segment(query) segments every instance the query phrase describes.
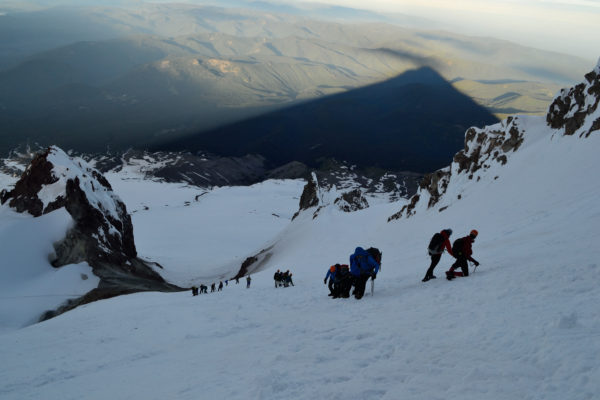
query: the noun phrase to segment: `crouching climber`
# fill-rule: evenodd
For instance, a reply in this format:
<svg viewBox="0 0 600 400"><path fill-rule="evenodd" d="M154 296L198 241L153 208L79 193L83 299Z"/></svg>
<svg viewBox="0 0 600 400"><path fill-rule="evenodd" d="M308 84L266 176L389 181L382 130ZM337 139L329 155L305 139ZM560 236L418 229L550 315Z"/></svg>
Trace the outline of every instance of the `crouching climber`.
<svg viewBox="0 0 600 400"><path fill-rule="evenodd" d="M472 244L478 235L478 230L472 230L469 235L458 239L453 243L452 252L456 260L449 270L446 273L447 279L451 280L458 276L463 276L465 277L469 275L468 265L468 261L473 262L477 267L480 263L472 258ZM458 268L462 269L459 273L454 271Z"/></svg>

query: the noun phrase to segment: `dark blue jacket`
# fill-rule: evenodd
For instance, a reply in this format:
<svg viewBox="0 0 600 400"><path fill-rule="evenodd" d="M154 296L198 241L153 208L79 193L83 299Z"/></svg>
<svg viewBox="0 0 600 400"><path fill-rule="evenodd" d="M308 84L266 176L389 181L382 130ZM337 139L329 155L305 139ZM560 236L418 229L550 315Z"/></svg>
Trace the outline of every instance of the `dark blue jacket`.
<svg viewBox="0 0 600 400"><path fill-rule="evenodd" d="M326 281L329 278L331 278L331 280L335 280L336 272L336 270L333 271L335 272L331 272L331 268L329 269L328 270L325 279Z"/></svg>
<svg viewBox="0 0 600 400"><path fill-rule="evenodd" d="M350 271L353 276L365 275L377 274L379 270L380 265L367 251L360 247L356 247L354 254L350 255Z"/></svg>

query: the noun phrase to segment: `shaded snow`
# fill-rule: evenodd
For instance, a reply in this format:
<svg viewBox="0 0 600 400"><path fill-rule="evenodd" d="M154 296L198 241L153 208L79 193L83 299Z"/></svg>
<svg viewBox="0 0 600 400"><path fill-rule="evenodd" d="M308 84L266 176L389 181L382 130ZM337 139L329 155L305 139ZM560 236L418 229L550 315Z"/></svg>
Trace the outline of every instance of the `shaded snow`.
<svg viewBox="0 0 600 400"><path fill-rule="evenodd" d="M49 260L54 252L52 244L62 239L73 222L69 214L63 209L35 218L27 214L20 214L5 206L0 206L0 241L2 248L0 291L0 333L36 322L43 312L56 308L67 300L79 297L98 285L100 279L93 275L90 267L85 263L67 266L56 269L50 265Z"/></svg>

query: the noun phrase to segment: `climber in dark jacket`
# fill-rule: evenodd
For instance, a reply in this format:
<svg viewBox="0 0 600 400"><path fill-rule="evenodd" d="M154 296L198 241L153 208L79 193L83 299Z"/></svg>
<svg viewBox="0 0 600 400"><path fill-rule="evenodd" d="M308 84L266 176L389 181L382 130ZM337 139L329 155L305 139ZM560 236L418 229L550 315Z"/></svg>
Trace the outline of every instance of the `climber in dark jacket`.
<svg viewBox="0 0 600 400"><path fill-rule="evenodd" d="M275 285L275 289L276 288L280 286L281 286L281 273L279 269L275 272L274 277Z"/></svg>
<svg viewBox="0 0 600 400"><path fill-rule="evenodd" d="M435 235L430 243L430 247L428 248L428 252L431 258L431 263L422 282L426 282L431 279L435 279L437 277L433 273L435 268L439 262L443 253L444 249L451 255L453 255L449 238L452 233L452 229L446 229Z"/></svg>
<svg viewBox="0 0 600 400"><path fill-rule="evenodd" d="M468 261L472 261L477 267L479 264L479 262L472 258L472 244L475 240L478 235L478 230L472 230L469 235L464 237L456 240L461 240L461 243L459 251L454 251L454 256L456 259L456 261L446 273L447 279L450 280L454 279L457 276L463 276L465 277L469 275L468 265ZM454 270L460 267L462 272L455 272Z"/></svg>
<svg viewBox="0 0 600 400"><path fill-rule="evenodd" d="M342 264L336 274L336 282L334 286L336 292L338 296L344 298L348 298L350 293L350 288L351 290L353 280L352 275L347 264Z"/></svg>

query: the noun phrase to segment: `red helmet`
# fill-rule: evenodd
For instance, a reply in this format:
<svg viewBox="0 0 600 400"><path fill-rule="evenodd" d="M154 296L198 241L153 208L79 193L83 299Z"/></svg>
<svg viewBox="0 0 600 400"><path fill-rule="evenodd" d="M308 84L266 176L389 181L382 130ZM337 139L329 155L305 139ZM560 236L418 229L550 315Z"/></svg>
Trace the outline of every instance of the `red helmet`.
<svg viewBox="0 0 600 400"><path fill-rule="evenodd" d="M471 229L470 236L472 236L474 238L478 236L478 231L474 229L472 231Z"/></svg>

